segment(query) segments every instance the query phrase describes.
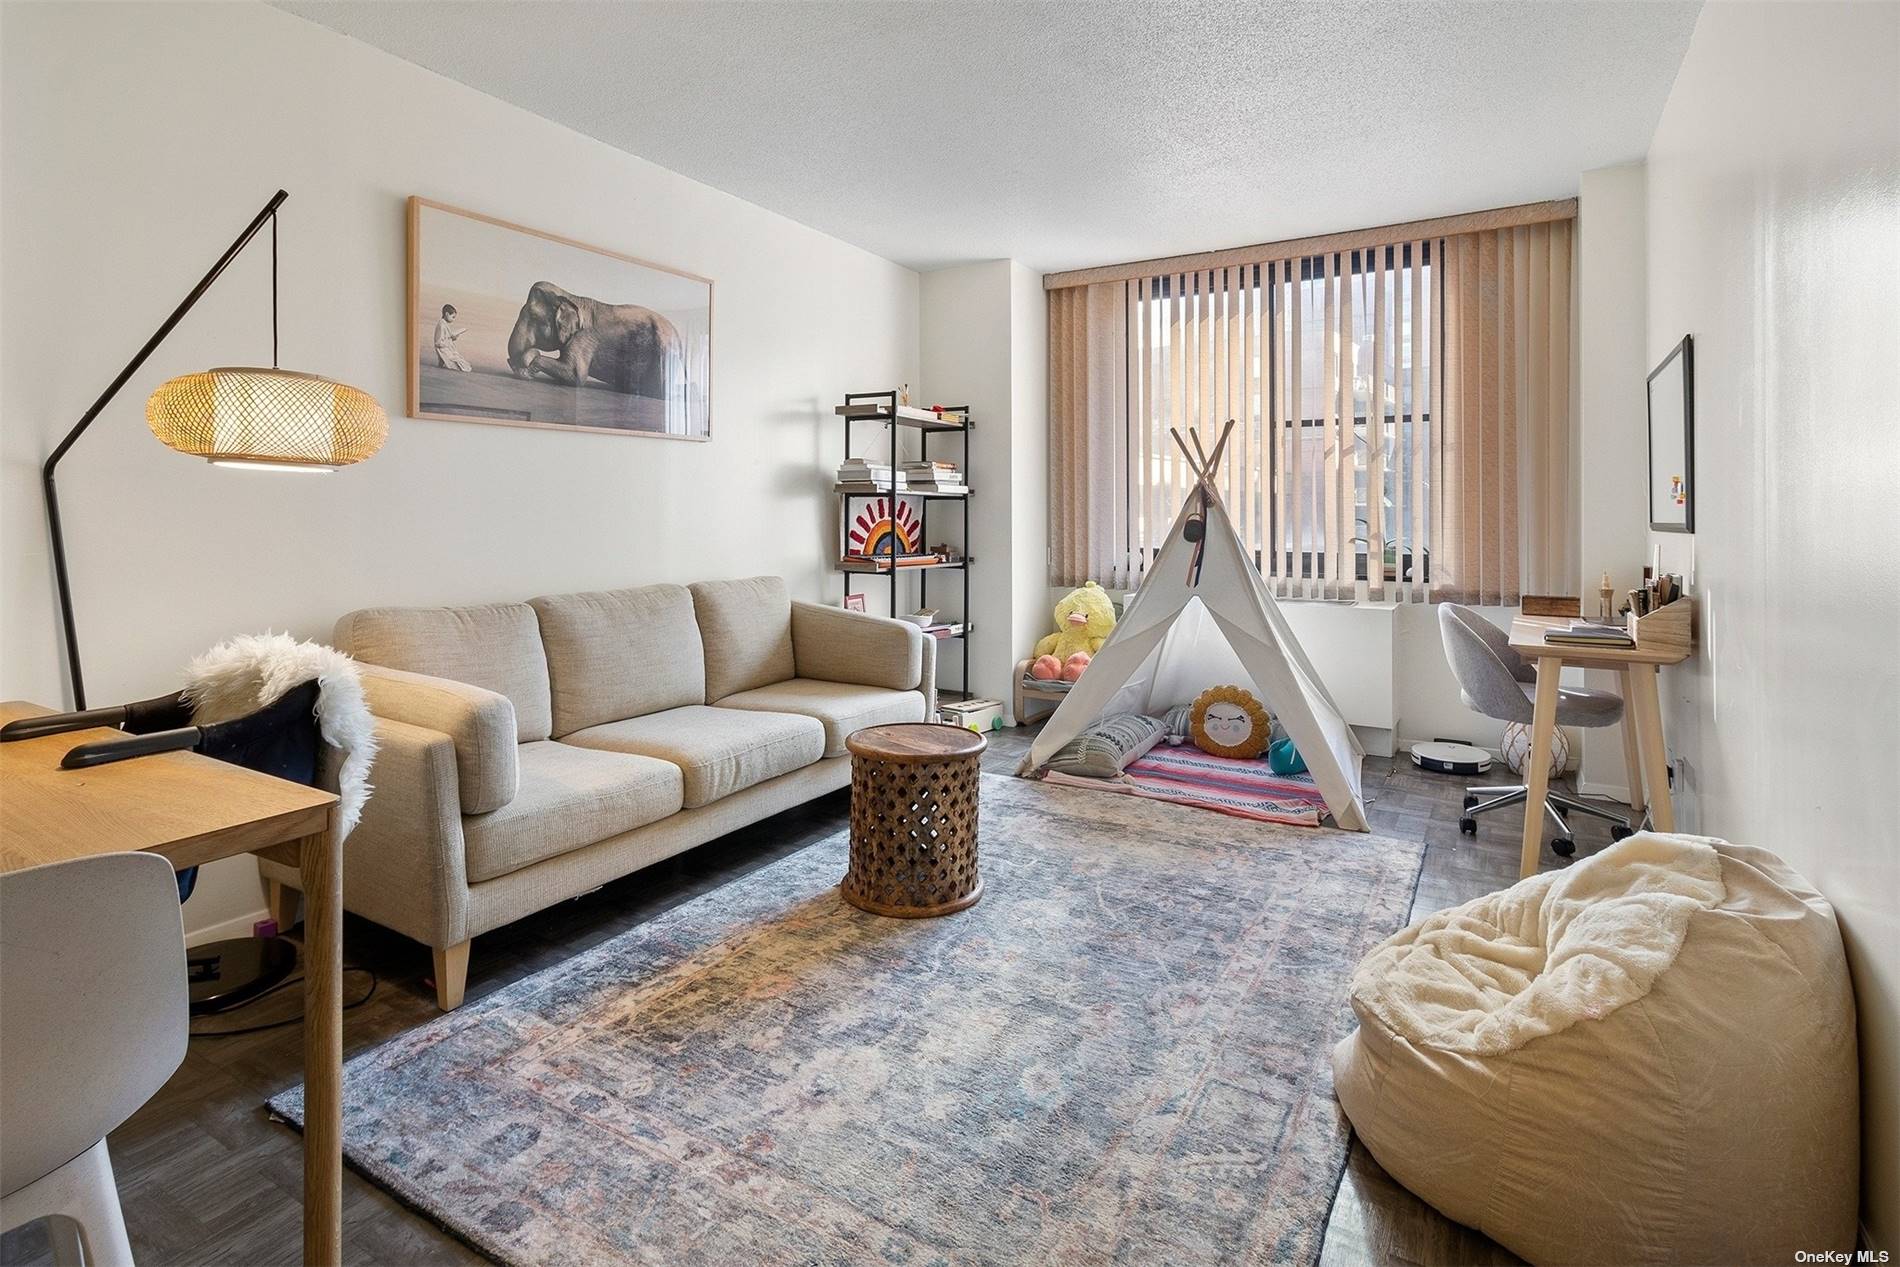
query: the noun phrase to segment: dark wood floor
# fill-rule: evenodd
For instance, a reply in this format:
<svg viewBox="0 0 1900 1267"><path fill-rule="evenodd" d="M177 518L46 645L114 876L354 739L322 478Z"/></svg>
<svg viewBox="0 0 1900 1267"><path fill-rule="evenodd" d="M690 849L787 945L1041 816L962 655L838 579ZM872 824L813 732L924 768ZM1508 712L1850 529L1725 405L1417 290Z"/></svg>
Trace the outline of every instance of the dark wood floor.
<svg viewBox="0 0 1900 1267"><path fill-rule="evenodd" d="M176 1264L246 1267L296 1263L300 1255L300 1137L260 1108L267 1097L301 1079L301 1029L291 1025L239 1036L194 1037L184 1064L157 1097L110 1137L109 1145L136 1258L147 1267ZM635 926L657 914L830 835L847 825L847 796L840 791L478 939L470 962L469 1002ZM1462 781L1417 771L1405 760L1369 759L1364 774L1372 828L1382 834L1423 841L1428 845L1413 918L1514 882L1521 820L1513 810L1486 816L1475 839L1459 835ZM1447 1220L1395 1184L1356 1142L1328 1228L1322 1264L1509 1264L1518 1260L1486 1238ZM353 918L346 927L346 957L379 977L373 999L345 1014L346 1053L362 1052L437 1015L427 977L429 958L418 945ZM344 1258L352 1265L477 1263L485 1260L354 1173L345 1171ZM30 1226L0 1238L0 1265L50 1262L43 1226ZM1020 729L995 735L985 765L1010 773L1034 730ZM223 1024L254 1024L273 1019L273 1006L295 1007L294 988ZM1603 824L1578 824L1580 857L1610 843ZM368 988L368 973L354 972L345 985L353 999ZM1565 865L1546 852L1546 866Z"/></svg>

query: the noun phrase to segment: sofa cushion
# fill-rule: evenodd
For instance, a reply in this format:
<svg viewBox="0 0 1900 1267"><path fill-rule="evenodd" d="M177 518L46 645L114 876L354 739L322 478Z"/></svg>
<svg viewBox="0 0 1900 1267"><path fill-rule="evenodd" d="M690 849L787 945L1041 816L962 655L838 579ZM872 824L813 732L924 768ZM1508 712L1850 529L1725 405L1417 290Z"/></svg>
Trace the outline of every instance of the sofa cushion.
<svg viewBox="0 0 1900 1267"><path fill-rule="evenodd" d="M718 707L794 714L814 718L824 726L826 757L845 754L845 738L855 730L878 724L925 721L925 702L922 693L910 690L903 691L807 678L796 678L725 697Z"/></svg>
<svg viewBox="0 0 1900 1267"><path fill-rule="evenodd" d="M471 684L507 697L514 707L517 738L521 743L550 738L552 721L548 669L535 610L524 603L452 608L370 608L349 613L336 622L335 645L363 662Z"/></svg>
<svg viewBox="0 0 1900 1267"><path fill-rule="evenodd" d="M551 741L538 741L519 746L519 788L510 803L490 813L462 818L468 880L474 882L488 880L671 816L682 807L683 784L679 767L668 762L624 753L593 750Z"/></svg>
<svg viewBox="0 0 1900 1267"><path fill-rule="evenodd" d="M547 660L551 692L552 734L556 737L599 724L706 701L704 652L691 594L683 586L662 584L621 590L545 596L529 600L539 619Z"/></svg>
<svg viewBox="0 0 1900 1267"><path fill-rule="evenodd" d="M732 694L792 678L796 673L791 631L791 603L785 581L778 577L767 576L738 580L694 584L690 587L704 647L707 700L716 701Z"/></svg>
<svg viewBox="0 0 1900 1267"><path fill-rule="evenodd" d="M683 774L685 808L696 808L822 759L825 751L825 728L813 717L700 705L683 707L585 729L566 736L560 743L647 756L673 762Z"/></svg>

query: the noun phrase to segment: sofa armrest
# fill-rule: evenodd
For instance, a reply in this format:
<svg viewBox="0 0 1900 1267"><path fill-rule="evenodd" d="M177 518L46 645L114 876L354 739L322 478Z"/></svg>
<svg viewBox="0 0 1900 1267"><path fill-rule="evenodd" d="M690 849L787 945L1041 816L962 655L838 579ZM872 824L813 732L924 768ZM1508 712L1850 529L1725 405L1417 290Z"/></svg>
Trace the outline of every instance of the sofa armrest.
<svg viewBox="0 0 1900 1267"><path fill-rule="evenodd" d="M439 949L467 939L467 882L456 751L448 734L379 717L375 727L379 748L374 771L376 788L344 847L344 902L347 910ZM260 872L267 878L300 889L302 884L297 868L259 857Z"/></svg>
<svg viewBox="0 0 1900 1267"><path fill-rule="evenodd" d="M791 605L792 642L797 676L900 690L924 690L924 644L935 641L907 622L796 600Z"/></svg>
<svg viewBox="0 0 1900 1267"><path fill-rule="evenodd" d="M511 700L499 693L456 681L359 662L361 679L370 709L374 715L446 735L453 742L461 812L473 814L490 812L507 804L516 794L519 779L516 718Z"/></svg>

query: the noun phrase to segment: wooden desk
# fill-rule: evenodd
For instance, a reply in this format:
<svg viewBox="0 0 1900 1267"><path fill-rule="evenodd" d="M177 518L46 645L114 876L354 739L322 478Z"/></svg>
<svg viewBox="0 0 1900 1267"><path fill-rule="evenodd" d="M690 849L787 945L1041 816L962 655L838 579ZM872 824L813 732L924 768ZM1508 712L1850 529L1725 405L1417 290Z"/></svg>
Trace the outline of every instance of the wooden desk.
<svg viewBox="0 0 1900 1267"><path fill-rule="evenodd" d="M1520 863L1520 876L1536 874L1541 853L1544 805L1549 779L1551 740L1555 725L1561 670L1565 665L1618 672L1625 704L1624 747L1632 810L1642 812L1647 787L1652 824L1659 831L1675 830L1657 684L1657 668L1683 662L1691 653L1685 649L1589 647L1549 644L1542 639L1546 629L1570 626L1572 619L1518 616L1507 635L1512 649L1535 665L1537 676L1531 749L1525 774L1527 785Z"/></svg>
<svg viewBox="0 0 1900 1267"><path fill-rule="evenodd" d="M335 795L186 752L168 753L76 771L59 769L60 758L78 744L121 736L115 729L91 729L0 745L0 872L105 853L142 850L159 853L179 869L255 852L300 868L306 904L304 945L306 1121L304 1133L304 1262L311 1267L329 1267L340 1262L342 986L341 979L341 859L334 832ZM0 704L0 723L56 710L12 700Z"/></svg>

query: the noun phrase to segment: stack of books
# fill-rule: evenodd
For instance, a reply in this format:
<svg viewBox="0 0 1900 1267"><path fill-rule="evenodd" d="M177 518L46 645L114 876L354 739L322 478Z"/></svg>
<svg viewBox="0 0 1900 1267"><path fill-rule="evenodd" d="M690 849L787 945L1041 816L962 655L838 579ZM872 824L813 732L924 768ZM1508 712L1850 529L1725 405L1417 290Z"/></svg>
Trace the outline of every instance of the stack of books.
<svg viewBox="0 0 1900 1267"><path fill-rule="evenodd" d="M962 472L952 463L937 461L906 462L901 468L900 476L910 491L943 494L960 495L968 493Z"/></svg>
<svg viewBox="0 0 1900 1267"><path fill-rule="evenodd" d="M1548 644L1629 648L1635 646L1635 640L1623 626L1576 621L1568 627L1552 628L1545 631L1544 641Z"/></svg>
<svg viewBox="0 0 1900 1267"><path fill-rule="evenodd" d="M890 464L855 457L846 459L838 468L837 481L841 491L888 492L892 489L893 469ZM906 491L906 476L900 471L896 476L895 487L898 492Z"/></svg>

